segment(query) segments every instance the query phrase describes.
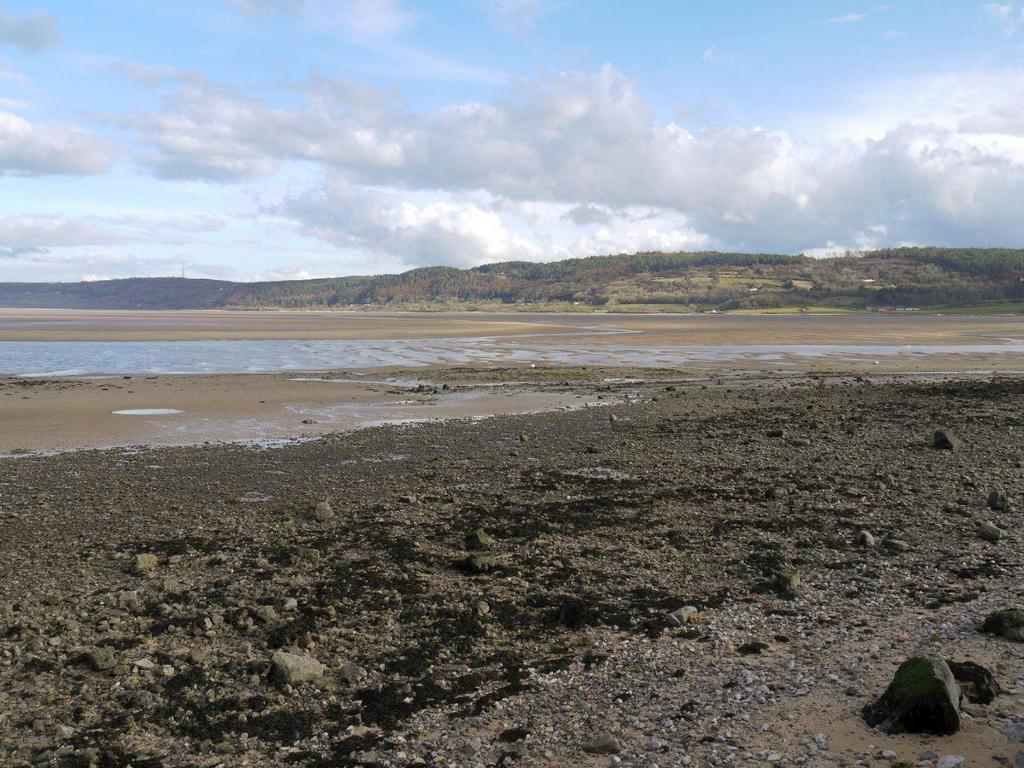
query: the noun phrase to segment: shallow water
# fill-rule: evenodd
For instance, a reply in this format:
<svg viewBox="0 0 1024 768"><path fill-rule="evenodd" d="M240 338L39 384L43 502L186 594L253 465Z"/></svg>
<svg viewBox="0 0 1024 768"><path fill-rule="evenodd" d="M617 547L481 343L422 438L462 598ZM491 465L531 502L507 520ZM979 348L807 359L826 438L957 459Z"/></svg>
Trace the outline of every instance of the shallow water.
<svg viewBox="0 0 1024 768"><path fill-rule="evenodd" d="M547 344L525 337L500 337L400 340L261 340L105 342L0 342L0 374L27 376L78 376L88 374L196 374L334 370L391 366L420 367L433 365L540 364L626 366L649 367L732 361L779 362L792 357L892 358L901 356L916 357L937 354L1024 354L1024 341L1009 339L977 344L901 344L871 345L849 344L631 345L618 343L598 344L574 344L569 339Z"/></svg>

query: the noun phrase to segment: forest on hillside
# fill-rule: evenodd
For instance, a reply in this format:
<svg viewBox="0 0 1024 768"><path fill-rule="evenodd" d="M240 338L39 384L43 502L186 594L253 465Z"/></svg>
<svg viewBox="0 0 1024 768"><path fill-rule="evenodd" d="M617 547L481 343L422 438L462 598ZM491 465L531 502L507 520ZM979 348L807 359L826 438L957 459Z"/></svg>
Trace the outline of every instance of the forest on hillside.
<svg viewBox="0 0 1024 768"><path fill-rule="evenodd" d="M1024 250L1005 249L898 248L824 258L794 255L704 252L630 254L581 258L549 263L506 262L465 269L449 267L422 268L395 275L362 276L254 283L168 278L140 278L72 284L0 283L0 306L125 309L260 308L525 309L632 311L717 311L818 308L860 310L951 308L1024 303Z"/></svg>

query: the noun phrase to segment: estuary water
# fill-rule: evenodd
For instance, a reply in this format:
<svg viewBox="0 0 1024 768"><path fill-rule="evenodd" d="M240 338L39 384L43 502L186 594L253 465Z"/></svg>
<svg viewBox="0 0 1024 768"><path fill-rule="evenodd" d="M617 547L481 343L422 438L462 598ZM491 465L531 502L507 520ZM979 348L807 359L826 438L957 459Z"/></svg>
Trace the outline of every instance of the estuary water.
<svg viewBox="0 0 1024 768"><path fill-rule="evenodd" d="M1024 353L1024 340L998 339L983 343L959 344L696 344L652 345L618 343L574 343L570 337L540 342L535 337L500 337L364 340L230 340L162 341L0 341L0 374L22 376L77 376L93 374L188 374L253 373L447 365L547 364L646 367L669 367L695 363L723 363L738 362L787 364L800 358L866 359L958 354L1017 355Z"/></svg>

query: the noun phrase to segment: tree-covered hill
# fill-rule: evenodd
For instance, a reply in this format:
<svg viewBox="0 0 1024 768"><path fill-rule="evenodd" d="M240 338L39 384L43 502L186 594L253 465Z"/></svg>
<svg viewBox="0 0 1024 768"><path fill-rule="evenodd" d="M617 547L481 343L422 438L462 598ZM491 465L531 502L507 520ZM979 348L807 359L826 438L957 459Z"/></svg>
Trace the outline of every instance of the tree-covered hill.
<svg viewBox="0 0 1024 768"><path fill-rule="evenodd" d="M526 309L632 311L695 311L788 308L827 308L856 310L1001 306L1024 302L1024 249L979 249L899 248L822 259L805 256L708 252L686 253L649 253L581 258L549 263L506 262L462 270L449 267L422 268L400 274L254 283L168 278L141 278L68 284L0 283L0 306L114 309L257 308Z"/></svg>

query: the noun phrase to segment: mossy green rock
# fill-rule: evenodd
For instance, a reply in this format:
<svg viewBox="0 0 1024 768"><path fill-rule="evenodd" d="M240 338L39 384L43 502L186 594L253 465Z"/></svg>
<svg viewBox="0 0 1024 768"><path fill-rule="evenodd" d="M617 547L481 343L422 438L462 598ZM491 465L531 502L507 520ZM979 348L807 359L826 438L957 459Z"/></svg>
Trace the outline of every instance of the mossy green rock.
<svg viewBox="0 0 1024 768"><path fill-rule="evenodd" d="M495 544L495 540L482 528L477 528L466 537L465 544L467 549L472 550L487 550L493 548Z"/></svg>
<svg viewBox="0 0 1024 768"><path fill-rule="evenodd" d="M943 735L958 732L961 726L959 707L961 694L953 674L945 660L932 657L916 657L906 661L900 666L887 690L878 701L866 707L863 712L866 722L890 733L910 732Z"/></svg>
<svg viewBox="0 0 1024 768"><path fill-rule="evenodd" d="M1013 641L1024 642L1024 609L1008 609L998 611L988 616L982 625L981 631L990 634L996 635Z"/></svg>

